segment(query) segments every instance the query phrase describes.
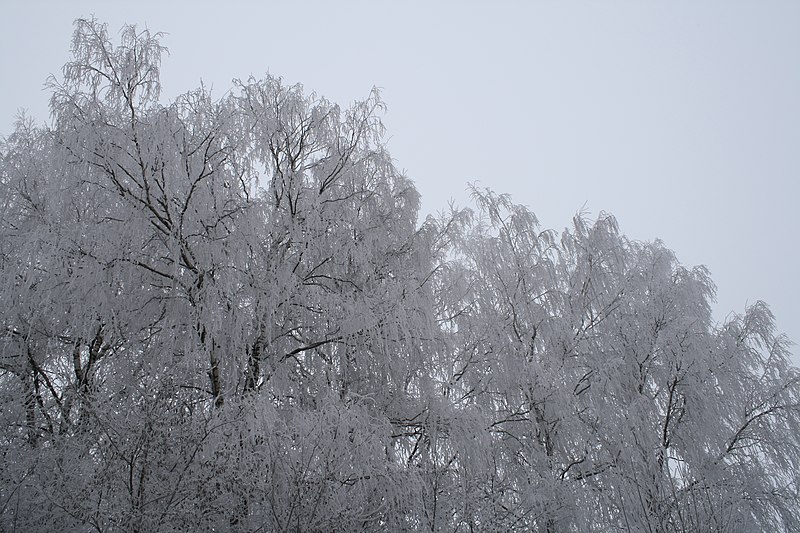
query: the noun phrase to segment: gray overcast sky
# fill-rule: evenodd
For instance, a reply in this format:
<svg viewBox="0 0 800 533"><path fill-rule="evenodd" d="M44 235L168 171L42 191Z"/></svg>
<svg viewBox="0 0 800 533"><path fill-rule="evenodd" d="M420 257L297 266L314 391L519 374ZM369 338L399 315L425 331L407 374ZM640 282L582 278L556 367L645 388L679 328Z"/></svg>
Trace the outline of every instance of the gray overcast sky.
<svg viewBox="0 0 800 533"><path fill-rule="evenodd" d="M443 209L450 198L463 205L467 201L466 184L476 180L533 208L544 227L562 229L583 205L593 214L613 212L627 236L643 240L663 239L686 265L706 264L718 286L717 319L761 298L773 307L779 328L800 343L798 260L800 149L800 1L621 2L435 2L224 2L44 2L7 0L0 21L0 133L9 134L17 108L27 108L36 119L47 120L47 93L41 90L46 77L68 61L73 19L93 14L115 32L126 22L169 33L164 41L171 51L161 70L166 100L197 86L201 79L220 96L230 87L230 79L271 72L341 104L366 96L373 85L380 87L389 109L385 117L390 151L423 193L423 212Z"/></svg>

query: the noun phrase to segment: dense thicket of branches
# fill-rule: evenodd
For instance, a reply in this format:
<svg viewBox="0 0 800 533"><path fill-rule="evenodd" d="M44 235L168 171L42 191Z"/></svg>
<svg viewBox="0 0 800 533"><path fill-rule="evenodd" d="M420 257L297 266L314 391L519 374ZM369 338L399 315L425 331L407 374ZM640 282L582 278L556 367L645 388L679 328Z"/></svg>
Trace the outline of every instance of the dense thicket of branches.
<svg viewBox="0 0 800 533"><path fill-rule="evenodd" d="M42 128L22 119L0 149L0 531L305 531L799 531L800 422L798 373L789 363L787 341L773 332L771 313L759 302L720 326L711 319L712 284L703 268L687 269L660 243L631 242L619 233L613 217L603 216L593 222L577 216L568 232L541 231L531 211L487 190L474 190L474 206L417 222L418 195L412 183L397 171L381 143L380 100L376 93L346 109L270 77L239 82L221 100L200 88L162 106L159 99L159 36L127 26L114 46L103 24L77 21L73 53L60 81L52 80L52 126Z"/></svg>

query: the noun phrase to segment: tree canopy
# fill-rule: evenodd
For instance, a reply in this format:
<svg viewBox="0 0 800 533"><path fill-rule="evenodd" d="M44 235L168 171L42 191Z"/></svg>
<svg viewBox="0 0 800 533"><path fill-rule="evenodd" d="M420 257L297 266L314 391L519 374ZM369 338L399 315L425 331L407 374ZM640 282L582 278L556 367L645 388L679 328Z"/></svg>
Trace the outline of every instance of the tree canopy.
<svg viewBox="0 0 800 533"><path fill-rule="evenodd" d="M629 241L609 214L592 221L580 214L563 233L541 229L532 211L490 190L473 188L473 206L418 220L419 194L385 149L378 91L346 108L273 76L239 81L220 99L201 87L164 104L160 100L160 36L128 25L113 44L104 24L78 19L72 44L73 58L50 84L52 121L47 127L21 117L0 150L0 531L213 531L260 532L397 531L569 531L800 531L800 374L790 363L789 341L775 332L769 308L760 301L718 325L711 317L714 285L703 267L687 268L660 242Z"/></svg>

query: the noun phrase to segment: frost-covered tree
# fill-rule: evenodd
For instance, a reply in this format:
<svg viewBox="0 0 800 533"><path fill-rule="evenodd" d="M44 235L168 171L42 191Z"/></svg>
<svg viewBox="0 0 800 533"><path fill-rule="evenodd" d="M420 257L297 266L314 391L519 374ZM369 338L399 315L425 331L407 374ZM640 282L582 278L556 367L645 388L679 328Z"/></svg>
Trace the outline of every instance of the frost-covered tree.
<svg viewBox="0 0 800 533"><path fill-rule="evenodd" d="M45 127L22 117L0 148L0 529L12 531L656 531L795 531L799 526L800 417L798 373L789 363L788 341L775 333L768 307L760 302L719 326L710 317L714 288L704 268L685 269L662 243L629 242L606 214L593 222L579 216L564 234L541 230L532 212L489 190L474 190L474 207L418 221L419 196L412 182L396 169L382 142L381 101L377 91L346 109L274 77L238 81L224 97L215 99L202 87L162 104L159 85L160 35L126 26L115 45L101 22L78 20L72 45L73 58L50 84L52 121Z"/></svg>
<svg viewBox="0 0 800 533"><path fill-rule="evenodd" d="M439 318L449 333L443 387L450 402L464 410L479 411L492 438L480 494L493 494L484 501L504 529L555 531L718 531L791 530L797 526L798 374L790 365L786 339L773 333L772 317L764 304L756 304L717 329L712 322L709 304L714 288L704 268L685 269L661 243L632 243L620 235L613 218L603 215L594 224L578 216L572 229L560 235L539 231L534 215L504 196L475 190L479 218L462 226L445 284L448 297ZM466 518L480 525L480 515Z"/></svg>

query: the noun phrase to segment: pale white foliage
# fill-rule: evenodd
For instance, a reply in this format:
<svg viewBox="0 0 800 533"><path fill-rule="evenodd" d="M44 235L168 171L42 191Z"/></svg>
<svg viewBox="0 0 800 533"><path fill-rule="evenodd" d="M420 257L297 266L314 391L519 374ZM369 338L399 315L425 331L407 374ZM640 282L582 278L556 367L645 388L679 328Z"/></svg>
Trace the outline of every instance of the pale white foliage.
<svg viewBox="0 0 800 533"><path fill-rule="evenodd" d="M710 317L714 287L705 268L685 268L663 244L632 242L621 235L613 217L603 214L594 222L579 214L562 234L540 229L533 212L490 190L473 189L474 209L452 209L418 224L419 196L412 182L396 169L382 142L381 100L377 90L345 109L272 76L235 82L233 90L216 100L203 87L159 105L160 35L125 27L116 46L97 20L77 20L72 57L59 80L51 80L53 125L38 127L23 117L0 147L0 478L0 529L11 531L650 531L793 531L800 528L797 473L800 467L800 378L789 362L789 342L775 333L769 307L759 302L719 326Z"/></svg>

